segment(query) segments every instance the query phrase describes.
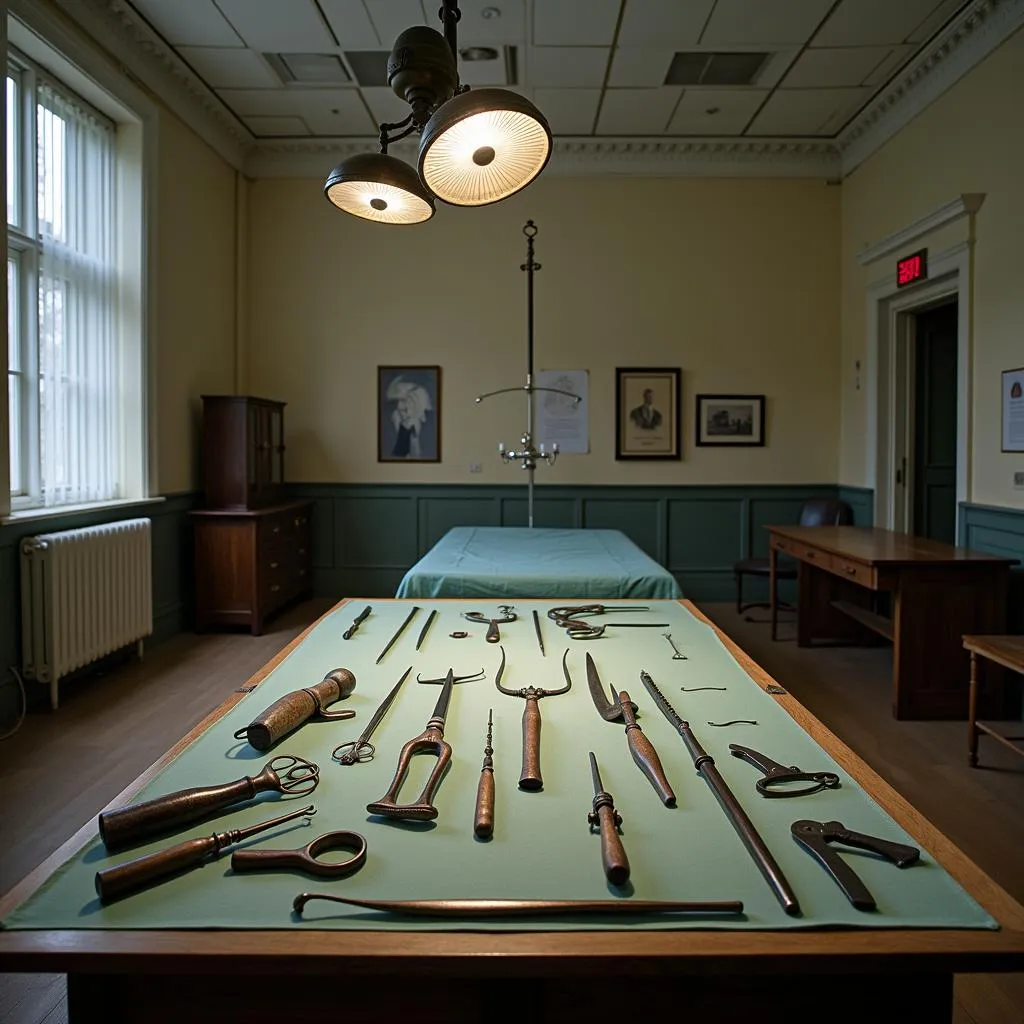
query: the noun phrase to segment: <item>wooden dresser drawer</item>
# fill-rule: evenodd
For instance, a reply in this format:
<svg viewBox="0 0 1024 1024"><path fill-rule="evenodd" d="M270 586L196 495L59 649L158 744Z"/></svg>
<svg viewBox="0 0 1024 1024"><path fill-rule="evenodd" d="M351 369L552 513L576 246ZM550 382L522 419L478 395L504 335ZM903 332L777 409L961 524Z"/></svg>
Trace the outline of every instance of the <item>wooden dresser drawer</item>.
<svg viewBox="0 0 1024 1024"><path fill-rule="evenodd" d="M790 550L795 557L825 570L831 570L833 557L829 553L813 547L798 543L792 543Z"/></svg>
<svg viewBox="0 0 1024 1024"><path fill-rule="evenodd" d="M831 556L831 571L837 575L853 580L863 586L873 589L877 588L876 571L872 566L844 558L840 556Z"/></svg>

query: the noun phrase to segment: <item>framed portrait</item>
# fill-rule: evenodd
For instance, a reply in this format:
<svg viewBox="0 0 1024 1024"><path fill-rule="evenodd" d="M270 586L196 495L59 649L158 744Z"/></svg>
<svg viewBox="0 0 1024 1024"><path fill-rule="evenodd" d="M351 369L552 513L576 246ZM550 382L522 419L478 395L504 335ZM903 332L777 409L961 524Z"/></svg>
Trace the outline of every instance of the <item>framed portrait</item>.
<svg viewBox="0 0 1024 1024"><path fill-rule="evenodd" d="M441 447L440 404L441 400L441 370L439 366L378 366L378 462L441 462Z"/></svg>
<svg viewBox="0 0 1024 1024"><path fill-rule="evenodd" d="M1024 452L1024 367L1002 371L1002 452Z"/></svg>
<svg viewBox="0 0 1024 1024"><path fill-rule="evenodd" d="M696 444L702 446L723 446L744 447L765 446L765 395L715 395L705 394L696 396Z"/></svg>
<svg viewBox="0 0 1024 1024"><path fill-rule="evenodd" d="M616 368L616 459L652 459L679 460L681 456L680 380L681 372L679 368Z"/></svg>

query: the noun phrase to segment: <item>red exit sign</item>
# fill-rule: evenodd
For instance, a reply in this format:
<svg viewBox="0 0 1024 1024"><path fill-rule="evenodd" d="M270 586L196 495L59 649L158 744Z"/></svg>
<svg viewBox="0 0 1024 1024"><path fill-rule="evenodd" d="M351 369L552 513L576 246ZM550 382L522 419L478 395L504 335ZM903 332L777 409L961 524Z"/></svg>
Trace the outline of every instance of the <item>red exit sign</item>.
<svg viewBox="0 0 1024 1024"><path fill-rule="evenodd" d="M899 260L897 264L897 286L902 287L927 278L927 249L923 249Z"/></svg>

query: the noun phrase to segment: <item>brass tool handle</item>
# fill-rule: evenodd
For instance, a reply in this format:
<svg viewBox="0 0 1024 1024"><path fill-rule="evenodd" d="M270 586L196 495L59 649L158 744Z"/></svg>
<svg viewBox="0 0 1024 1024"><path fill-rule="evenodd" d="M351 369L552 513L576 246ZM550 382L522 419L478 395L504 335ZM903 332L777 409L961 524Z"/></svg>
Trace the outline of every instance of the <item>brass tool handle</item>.
<svg viewBox="0 0 1024 1024"><path fill-rule="evenodd" d="M500 640L500 635L499 626L497 620L491 619L485 637L487 643L498 643Z"/></svg>
<svg viewBox="0 0 1024 1024"><path fill-rule="evenodd" d="M217 839L214 835L183 842L169 848L99 872L95 875L95 887L101 903L106 903L150 886L199 864L219 848Z"/></svg>
<svg viewBox="0 0 1024 1024"><path fill-rule="evenodd" d="M482 770L478 785L474 823L474 834L480 838L488 838L493 834L495 802L495 787L493 769L487 768Z"/></svg>
<svg viewBox="0 0 1024 1024"><path fill-rule="evenodd" d="M257 779L246 777L230 783L183 790L141 803L101 813L98 819L99 833L106 847L111 850L130 845L150 836L179 829L238 802L250 799L263 789L278 787L256 786Z"/></svg>
<svg viewBox="0 0 1024 1024"><path fill-rule="evenodd" d="M541 715L537 696L530 695L525 698L525 704L522 720L522 770L518 785L520 789L527 791L540 791L543 787L540 759Z"/></svg>
<svg viewBox="0 0 1024 1024"><path fill-rule="evenodd" d="M650 782L666 807L676 806L676 798L664 772L660 759L653 745L637 724L629 694L625 691L620 691L619 695L629 750L634 761Z"/></svg>
<svg viewBox="0 0 1024 1024"><path fill-rule="evenodd" d="M346 669L338 669L319 683L304 689L294 691L281 698L269 707L245 730L246 738L250 745L262 752L269 750L276 742L296 729L315 714L318 710L317 699L321 709L350 694L355 688L355 676ZM347 711L324 717L336 717L349 718L354 716L353 712Z"/></svg>
<svg viewBox="0 0 1024 1024"><path fill-rule="evenodd" d="M596 801L598 805L596 811L601 838L603 867L608 881L617 886L625 883L629 879L630 867L624 847L616 828L621 820L614 808L609 797L607 802Z"/></svg>
<svg viewBox="0 0 1024 1024"><path fill-rule="evenodd" d="M451 759L452 747L444 741L441 729L429 724L423 733L409 741L403 746L394 778L386 794L376 801L365 806L369 813L398 819L421 820L432 820L438 816L438 809L432 804L433 796ZM412 804L402 805L397 803L398 793L406 776L411 758L415 753L432 753L436 755L437 761L418 799Z"/></svg>

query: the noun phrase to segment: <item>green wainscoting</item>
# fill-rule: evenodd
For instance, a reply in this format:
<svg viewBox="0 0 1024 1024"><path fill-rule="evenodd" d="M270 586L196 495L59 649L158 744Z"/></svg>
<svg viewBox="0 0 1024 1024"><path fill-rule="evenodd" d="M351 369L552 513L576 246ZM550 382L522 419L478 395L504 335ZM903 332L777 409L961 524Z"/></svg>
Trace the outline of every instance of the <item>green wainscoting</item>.
<svg viewBox="0 0 1024 1024"><path fill-rule="evenodd" d="M1017 559L1022 563L1012 573L1007 627L1010 633L1024 633L1024 510L967 503L961 503L960 508L958 545L1001 556Z"/></svg>
<svg viewBox="0 0 1024 1024"><path fill-rule="evenodd" d="M186 513L198 504L199 494L189 492L169 495L159 502L94 511L86 511L0 525L0 679L9 681L0 685L0 725L13 719L17 713L18 694L8 671L9 666L21 667L20 559L20 542L25 537L134 518L147 517L152 520L152 561L154 634L149 642L155 643L192 627L193 581L191 527ZM48 688L29 681L26 685L32 703L48 701Z"/></svg>
<svg viewBox="0 0 1024 1024"><path fill-rule="evenodd" d="M871 490L811 485L660 486L536 486L533 519L537 527L618 529L676 576L687 596L699 601L727 601L735 598L732 564L739 558L767 555L766 524L797 522L802 504L812 497L841 496L852 504L858 525L871 525ZM527 496L523 485L442 485L294 484L291 496L314 501L314 582L316 593L327 596L392 596L406 571L454 526L526 526ZM752 582L748 592L752 599L758 591Z"/></svg>

